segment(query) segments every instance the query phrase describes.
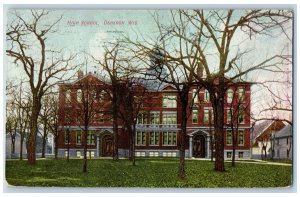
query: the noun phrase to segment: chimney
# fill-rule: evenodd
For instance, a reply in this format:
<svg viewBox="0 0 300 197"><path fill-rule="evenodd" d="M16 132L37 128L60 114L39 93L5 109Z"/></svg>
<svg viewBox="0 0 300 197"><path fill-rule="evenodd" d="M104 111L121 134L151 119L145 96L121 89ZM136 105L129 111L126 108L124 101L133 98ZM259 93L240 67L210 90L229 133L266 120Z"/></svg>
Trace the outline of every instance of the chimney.
<svg viewBox="0 0 300 197"><path fill-rule="evenodd" d="M201 79L203 76L203 66L201 62L198 62L197 73L197 74Z"/></svg>
<svg viewBox="0 0 300 197"><path fill-rule="evenodd" d="M83 77L83 71L82 70L78 70L77 74L78 78L79 79Z"/></svg>

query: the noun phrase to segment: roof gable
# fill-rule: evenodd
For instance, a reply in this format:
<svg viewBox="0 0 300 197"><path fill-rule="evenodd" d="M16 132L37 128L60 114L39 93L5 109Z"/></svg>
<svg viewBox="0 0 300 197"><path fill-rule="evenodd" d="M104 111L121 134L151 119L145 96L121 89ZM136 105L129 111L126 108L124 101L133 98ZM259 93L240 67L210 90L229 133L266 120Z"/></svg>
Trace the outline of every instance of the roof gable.
<svg viewBox="0 0 300 197"><path fill-rule="evenodd" d="M161 91L171 91L169 90L173 91L176 91L176 88L173 86L169 84L166 85L161 88Z"/></svg>
<svg viewBox="0 0 300 197"><path fill-rule="evenodd" d="M275 121L268 122L266 122L270 124L257 125L258 129L260 129L261 132L257 135L256 140L261 141L265 139L269 139L270 138L272 133L276 133L280 131L281 129L285 127L285 125L282 121L278 120L273 120Z"/></svg>

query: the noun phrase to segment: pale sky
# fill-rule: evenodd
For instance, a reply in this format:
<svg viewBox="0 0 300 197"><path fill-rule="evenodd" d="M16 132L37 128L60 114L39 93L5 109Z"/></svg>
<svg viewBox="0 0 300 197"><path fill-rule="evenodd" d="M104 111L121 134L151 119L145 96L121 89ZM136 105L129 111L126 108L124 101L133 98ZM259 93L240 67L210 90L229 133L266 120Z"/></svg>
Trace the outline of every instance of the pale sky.
<svg viewBox="0 0 300 197"><path fill-rule="evenodd" d="M48 38L48 45L58 49L63 48L68 49L73 52L80 52L85 51L96 56L101 57L103 51L102 46L105 41L112 41L118 38L123 34L129 35L134 39L138 33L146 38L156 38L158 34L154 21L150 14L150 10L58 10L53 12L55 14L50 14L45 23L54 21L62 14L63 18L57 26L58 31L55 35ZM254 65L260 62L270 55L281 52L286 47L286 52L291 53L292 44L283 34L275 37L257 36L252 38L251 40L247 39L246 35L239 31L235 36L232 45L232 51L245 48L253 50L244 60L243 65ZM274 79L283 77L276 74L272 75L260 71L252 74L248 79L259 81ZM7 78L14 78L23 72L11 65L11 61L8 59L8 63L5 67L7 71ZM160 22L167 24L170 19L168 14L170 10L160 10ZM253 94L253 99L260 99L265 93ZM252 110L258 109L256 105L260 105L267 100L265 99L257 104L257 102L252 106ZM8 13L7 20L9 24L12 19L11 16ZM292 31L290 27L287 31L290 37ZM211 61L213 65L215 61L216 61L212 55ZM87 71L94 71L95 68L90 67ZM257 87L252 87L253 92L256 92ZM23 10L19 12L27 12Z"/></svg>

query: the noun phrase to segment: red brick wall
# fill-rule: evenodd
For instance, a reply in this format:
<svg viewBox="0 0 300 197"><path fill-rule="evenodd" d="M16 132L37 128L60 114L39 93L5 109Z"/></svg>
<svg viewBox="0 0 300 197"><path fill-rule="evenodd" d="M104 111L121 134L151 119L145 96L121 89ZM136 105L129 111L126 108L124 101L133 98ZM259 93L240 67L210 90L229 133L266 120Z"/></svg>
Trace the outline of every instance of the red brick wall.
<svg viewBox="0 0 300 197"><path fill-rule="evenodd" d="M75 82L75 85L65 84L61 84L59 88L59 126L68 125L73 126L77 126L81 123L76 122L77 91L78 87ZM150 122L150 111L160 111L160 122L162 122L162 111L173 111L177 112L177 124L180 124L181 120L181 107L179 102L177 102L177 108L162 108L162 97L164 92L146 92L144 97L145 102L140 110L148 113L148 122ZM238 126L240 127L246 127L244 137L244 147L237 147L240 149L249 149L250 145L250 89L250 85L245 83L246 84L238 84L239 87L243 86L245 89L245 102L246 110L245 123ZM194 127L201 128L210 126L203 123L204 108L212 108L210 102L203 102L204 98L204 88L199 93L199 102L195 104L198 105L199 109L198 118L198 124L192 124L192 115L189 116L187 124L187 127ZM128 135L124 130L120 129L119 132L119 148L129 148L129 144ZM177 139L177 146L162 146L161 140L159 146L137 146L138 149L178 149L179 139ZM96 122L90 124L90 126L97 126L108 127L112 128L112 120L110 116L108 116L104 119L104 123ZM72 103L68 106L65 105L65 90L69 88L72 90ZM71 132L71 141L70 148L80 148L80 145L76 145L76 132ZM61 131L59 139L59 148L66 148L66 144L64 142L64 133ZM72 116L72 122L67 124L65 118L66 112L71 112ZM103 86L102 82L91 76L89 76L93 82L98 84L99 86ZM171 86L167 86L163 91L168 92L177 92ZM111 105L110 101L108 101L103 109L108 111L111 109ZM229 104L225 103L225 113L224 122L226 127L229 126L226 122L226 108L229 107ZM224 132L225 149L231 149L232 147L226 145L226 132ZM187 135L186 140L186 149L189 145L189 140ZM122 122L119 118L118 124L122 127ZM192 97L192 88L190 91L190 100ZM95 145L90 145L90 148L95 148ZM227 101L227 95L225 95L225 101ZM180 125L178 125L177 129L180 129ZM162 136L160 138L162 141Z"/></svg>

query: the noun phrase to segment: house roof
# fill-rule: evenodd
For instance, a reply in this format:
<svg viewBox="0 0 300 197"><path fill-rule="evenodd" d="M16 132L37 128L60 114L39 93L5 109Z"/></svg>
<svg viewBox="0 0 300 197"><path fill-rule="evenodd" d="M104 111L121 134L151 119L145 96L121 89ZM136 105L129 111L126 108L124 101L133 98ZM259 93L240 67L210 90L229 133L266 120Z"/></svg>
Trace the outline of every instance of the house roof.
<svg viewBox="0 0 300 197"><path fill-rule="evenodd" d="M58 84L60 85L73 85L82 80L88 77L92 77L104 83L109 83L109 82L100 76L96 74L89 72L88 74L81 76L83 77L78 77L77 79L73 80L65 81L61 83Z"/></svg>
<svg viewBox="0 0 300 197"><path fill-rule="evenodd" d="M267 128L272 124L273 120L264 120L266 121L262 121L258 124L255 124L253 128L253 138L255 138L259 135Z"/></svg>
<svg viewBox="0 0 300 197"><path fill-rule="evenodd" d="M274 134L274 138L279 138L288 137L292 136L292 126L289 124L287 125L279 131L278 132Z"/></svg>
<svg viewBox="0 0 300 197"><path fill-rule="evenodd" d="M254 126L253 135L254 140L253 141L253 146L255 146L259 140L260 141L270 138L272 133L276 133L280 131L281 129L285 127L285 125L282 121L278 120L267 120L263 122Z"/></svg>

